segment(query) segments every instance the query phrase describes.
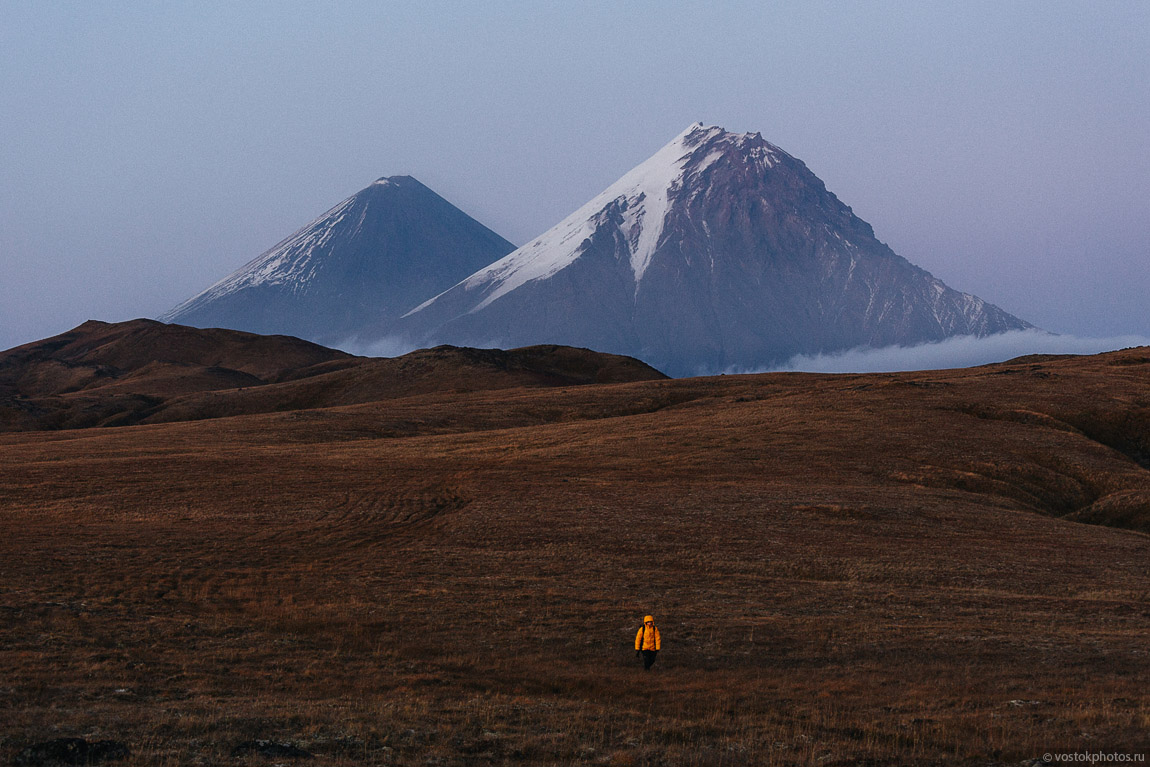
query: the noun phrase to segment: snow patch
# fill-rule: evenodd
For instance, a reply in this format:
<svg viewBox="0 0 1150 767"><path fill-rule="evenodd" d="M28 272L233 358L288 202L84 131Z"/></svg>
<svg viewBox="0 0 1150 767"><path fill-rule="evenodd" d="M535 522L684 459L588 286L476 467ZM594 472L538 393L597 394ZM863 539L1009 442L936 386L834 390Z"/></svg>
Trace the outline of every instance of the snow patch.
<svg viewBox="0 0 1150 767"><path fill-rule="evenodd" d="M528 282L547 279L574 263L585 252L587 240L606 222L606 212L613 207L622 213L621 231L626 242L636 291L658 247L674 194L682 188L685 180L703 172L723 157L729 149L749 141L762 142L752 148L753 156L771 168L779 151L756 134L734 134L717 127L694 123L654 154L549 230L493 264L477 272L445 293L460 289L466 292L478 291L481 298L469 311L477 312ZM410 311L405 316L415 314L435 302L439 295Z"/></svg>
<svg viewBox="0 0 1150 767"><path fill-rule="evenodd" d="M308 282L314 278L320 265L319 261L313 262L314 252L329 242L357 199L354 195L341 202L313 221L239 269L160 317L160 321L170 321L197 307L243 289L263 285L278 285L289 284L295 293L305 290Z"/></svg>

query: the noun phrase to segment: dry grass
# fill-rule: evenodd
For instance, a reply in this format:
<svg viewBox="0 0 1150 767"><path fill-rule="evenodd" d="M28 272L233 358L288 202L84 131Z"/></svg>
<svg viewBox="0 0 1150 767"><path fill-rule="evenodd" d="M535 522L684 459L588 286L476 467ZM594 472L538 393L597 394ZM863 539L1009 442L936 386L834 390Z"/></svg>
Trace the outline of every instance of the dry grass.
<svg viewBox="0 0 1150 767"><path fill-rule="evenodd" d="M1131 355L897 376L757 376L540 391L428 395L372 405L190 423L0 436L0 762L32 742L63 736L122 739L134 749L128 765L268 764L262 756L230 756L237 743L258 738L293 742L315 753L319 764L896 765L1019 763L1047 752L1148 750L1147 634L1150 627L1150 540L1145 533L1150 473L1136 461L1147 437L1148 366L1122 363ZM628 646L645 611L657 615L666 644L654 671L644 675Z"/></svg>

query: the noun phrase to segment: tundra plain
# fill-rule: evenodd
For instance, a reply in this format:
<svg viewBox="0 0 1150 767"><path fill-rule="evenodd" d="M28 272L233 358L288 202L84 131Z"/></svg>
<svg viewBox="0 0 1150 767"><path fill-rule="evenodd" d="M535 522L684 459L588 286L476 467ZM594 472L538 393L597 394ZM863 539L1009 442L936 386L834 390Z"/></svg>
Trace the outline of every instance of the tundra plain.
<svg viewBox="0 0 1150 767"><path fill-rule="evenodd" d="M1021 765L1049 753L1148 752L1150 741L1150 348L1079 358L1029 358L973 369L869 375L776 374L500 389L471 386L466 375L448 387L353 404L129 426L0 434L0 762L10 762L29 744L66 736L123 741L132 749L125 765L271 764L272 759L237 746L257 740L295 745L321 765ZM664 649L650 674L634 659L633 636L648 611L661 627ZM253 396L238 389L217 391L216 398Z"/></svg>

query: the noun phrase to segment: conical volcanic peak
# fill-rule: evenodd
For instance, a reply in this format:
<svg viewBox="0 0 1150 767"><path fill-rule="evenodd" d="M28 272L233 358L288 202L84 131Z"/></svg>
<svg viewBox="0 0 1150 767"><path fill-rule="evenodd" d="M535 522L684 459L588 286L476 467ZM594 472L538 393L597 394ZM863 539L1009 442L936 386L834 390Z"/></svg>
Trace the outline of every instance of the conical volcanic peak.
<svg viewBox="0 0 1150 767"><path fill-rule="evenodd" d="M338 343L368 327L393 319L422 301L512 250L514 246L459 210L410 175L381 178L345 200L218 283L163 315L161 320L200 326L218 326L264 333L284 333L328 343Z"/></svg>
<svg viewBox="0 0 1150 767"><path fill-rule="evenodd" d="M547 278L571 264L581 253L585 241L611 216L622 216L620 230L628 246L630 266L636 282L641 279L659 242L670 201L683 186L685 179L699 175L727 152L737 151L755 141L747 155L763 169L770 168L781 151L765 142L758 134L732 134L716 126L706 127L697 122L685 130L649 159L635 168L554 227L505 258L471 276L465 283L468 290L482 288L483 296L477 308L481 308L530 281Z"/></svg>
<svg viewBox="0 0 1150 767"><path fill-rule="evenodd" d="M889 250L803 163L755 133L736 133L696 123L550 230L408 313L400 325L417 341L510 346L537 343L562 343L633 355L676 375L771 365L797 354L825 353L863 345L911 344L966 334L984 335L1031 326L975 297L958 293Z"/></svg>

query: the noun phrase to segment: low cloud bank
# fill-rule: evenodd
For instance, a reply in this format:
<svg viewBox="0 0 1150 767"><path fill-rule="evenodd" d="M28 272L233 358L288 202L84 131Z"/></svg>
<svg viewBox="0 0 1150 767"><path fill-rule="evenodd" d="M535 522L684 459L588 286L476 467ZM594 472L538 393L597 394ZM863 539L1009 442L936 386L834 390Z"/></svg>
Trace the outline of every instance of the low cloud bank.
<svg viewBox="0 0 1150 767"><path fill-rule="evenodd" d="M892 372L968 367L1005 361L1015 357L1032 354L1093 354L1137 346L1150 345L1150 338L1134 335L1105 338L1093 338L1052 334L1037 330L1009 332L986 337L960 336L933 343L910 346L895 346L879 348L857 348L834 354L798 355L779 366L756 372L797 372L846 373Z"/></svg>
<svg viewBox="0 0 1150 767"><path fill-rule="evenodd" d="M856 348L833 354L798 355L780 365L766 368L733 368L723 371L729 374L768 372L854 373L891 372L969 367L998 362L1029 354L1093 354L1137 346L1150 346L1150 338L1136 335L1096 338L1052 334L1039 330L1009 332L988 337L958 336L938 342L909 346L894 346L878 348ZM379 357L397 357L424 347L398 335L379 339L363 340L353 337L334 345L337 349L360 356ZM504 348L496 342L482 348Z"/></svg>
<svg viewBox="0 0 1150 767"><path fill-rule="evenodd" d="M399 336L390 336L376 339L364 340L354 337L345 339L332 347L354 355L370 357L398 357L420 349L432 348L439 344L432 342L416 343L405 337ZM483 343L467 344L467 348L490 349L508 349L513 348L503 341L496 340Z"/></svg>
<svg viewBox="0 0 1150 767"><path fill-rule="evenodd" d="M338 350L359 356L372 357L398 357L413 351L421 347L402 337L395 336L364 341L352 336L332 346Z"/></svg>

